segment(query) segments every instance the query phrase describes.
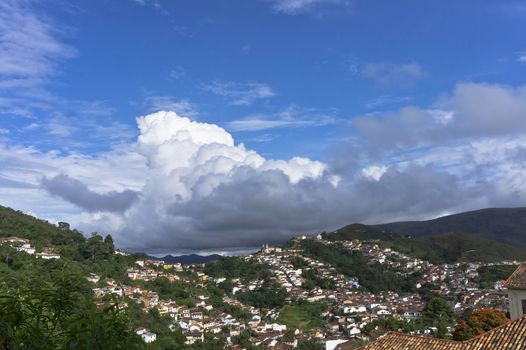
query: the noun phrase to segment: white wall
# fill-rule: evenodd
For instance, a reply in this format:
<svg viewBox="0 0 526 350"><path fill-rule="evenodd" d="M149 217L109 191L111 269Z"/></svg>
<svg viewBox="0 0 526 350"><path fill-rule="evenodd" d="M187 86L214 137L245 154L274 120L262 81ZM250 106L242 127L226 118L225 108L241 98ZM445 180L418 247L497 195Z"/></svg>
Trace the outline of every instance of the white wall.
<svg viewBox="0 0 526 350"><path fill-rule="evenodd" d="M519 318L523 315L522 304L522 300L526 300L526 290L518 290L510 289L509 288L508 293L510 308L510 316L512 320L515 320Z"/></svg>

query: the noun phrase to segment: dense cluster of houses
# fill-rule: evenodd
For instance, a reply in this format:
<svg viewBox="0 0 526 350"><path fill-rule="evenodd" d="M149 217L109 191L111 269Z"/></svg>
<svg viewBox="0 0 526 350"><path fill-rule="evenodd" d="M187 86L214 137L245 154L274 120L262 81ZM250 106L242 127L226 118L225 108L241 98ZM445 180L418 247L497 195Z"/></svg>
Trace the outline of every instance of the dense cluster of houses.
<svg viewBox="0 0 526 350"><path fill-rule="evenodd" d="M166 278L172 282L180 279L178 275L170 271L182 271L182 267L180 263L174 264L166 263L162 261L156 260L136 260L136 267L132 267L127 269L127 274L130 279L134 280L138 280L151 281L156 279L162 277Z"/></svg>
<svg viewBox="0 0 526 350"><path fill-rule="evenodd" d="M376 320L388 317L407 321L421 319L425 304L418 292L401 294L391 291L371 293L361 289L358 278L340 275L333 266L304 255L300 245L293 245L286 249L264 245L259 252L241 258L268 266L276 282L288 291L291 300L303 300L309 302L325 302L330 307L319 316L324 320L325 327L311 329L307 332L291 329L277 321L280 309L261 310L242 303L235 298L238 293L261 288L263 281L232 279L231 296L224 296L223 302L234 306L252 315L247 319L239 319L213 306L205 293L194 298L192 305L180 305L171 300L162 300L156 292L133 286L118 285L115 281L106 280L101 287L99 276L92 274L87 279L94 283L99 283L99 287L92 290L101 299L107 294L122 297L121 307L126 307L131 302L140 303L146 312L154 308L161 314L170 316L172 321L169 327L172 331L178 329L185 335L187 345L203 340L206 332L224 341L226 345L232 345L232 339L245 330L251 330L253 344L271 349L293 349L302 339L313 338L324 344L327 349L335 349L351 340L361 341L369 339L362 333L365 326ZM434 292L448 296L454 294L457 301L450 304L459 315L465 310L490 307L502 310L507 310L507 297L499 290L483 290L474 282L482 263L435 265L381 246L378 241L349 241L338 243L327 241L318 236L314 238L327 245L340 244L346 249L360 251L372 262L383 264L388 268L398 271L400 278L419 271L419 278L415 287L434 286ZM197 287L224 282L225 278L214 278L203 273L202 265L182 266L178 264L169 264L155 260L139 260L127 270L127 277L132 281L140 280L151 281L162 277L172 281L183 281ZM314 288L304 288L303 272L312 268L320 278L331 280L334 289ZM156 341L156 335L143 327L135 330L147 343ZM422 329L415 334L430 334L434 329ZM303 262L301 267L293 262L299 259ZM518 262L501 262L501 264L513 264ZM496 288L503 287L497 282ZM312 238L301 237L297 240Z"/></svg>

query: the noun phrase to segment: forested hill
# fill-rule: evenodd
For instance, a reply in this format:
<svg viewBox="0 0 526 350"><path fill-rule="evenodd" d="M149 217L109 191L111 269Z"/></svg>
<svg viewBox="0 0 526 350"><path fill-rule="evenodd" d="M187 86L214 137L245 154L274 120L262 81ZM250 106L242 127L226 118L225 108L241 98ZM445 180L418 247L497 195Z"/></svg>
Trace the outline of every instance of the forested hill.
<svg viewBox="0 0 526 350"><path fill-rule="evenodd" d="M504 260L526 260L526 249L516 247L475 235L458 232L451 232L428 237L409 237L400 234L383 232L375 227L359 224L352 224L328 234L324 235L326 239L334 241L349 240L357 239L358 240L379 240L383 246L392 248L398 251L430 261L434 263L449 263L463 261L471 261L494 262Z"/></svg>
<svg viewBox="0 0 526 350"><path fill-rule="evenodd" d="M6 237L15 236L20 238L29 239L33 245L60 245L75 244L84 241L84 237L80 232L68 229L68 227L60 228L44 220L41 220L20 211L17 211L7 207L0 206L0 237Z"/></svg>
<svg viewBox="0 0 526 350"><path fill-rule="evenodd" d="M431 236L451 232L463 232L494 240L514 246L526 247L526 207L520 208L490 208L456 214L425 221L417 221L397 222L375 225L373 226L381 231L403 234L407 234L417 236Z"/></svg>
<svg viewBox="0 0 526 350"><path fill-rule="evenodd" d="M123 284L127 279L126 270L137 259L143 256L137 254L123 255L115 253L112 237L108 235L92 234L88 239L65 223L58 226L6 207L0 206L0 318L4 330L0 334L0 349L52 349L75 348L135 349L143 348L141 339L132 331L137 325L130 322L125 313L119 311L117 306L109 302L107 307L97 308L93 297L92 284L85 278L93 274L99 276L101 280L110 279Z"/></svg>

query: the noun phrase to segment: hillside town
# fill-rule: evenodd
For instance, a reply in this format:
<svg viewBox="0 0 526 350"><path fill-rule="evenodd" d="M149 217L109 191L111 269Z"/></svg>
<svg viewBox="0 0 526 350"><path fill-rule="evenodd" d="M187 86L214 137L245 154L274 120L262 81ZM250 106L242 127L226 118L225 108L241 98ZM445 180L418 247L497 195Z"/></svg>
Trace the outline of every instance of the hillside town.
<svg viewBox="0 0 526 350"><path fill-rule="evenodd" d="M507 275L497 278L481 276L489 270L525 270L523 262L507 260L488 262L465 261L452 263L435 263L400 251L378 239L332 240L330 236L318 234L314 236L297 236L282 246L270 246L266 243L256 252L242 256L225 258L204 264L191 264L171 263L149 256L110 249L105 252L125 263L123 274L112 277L91 272L84 277L91 286L97 309L114 307L120 310L133 310L163 321L163 330L151 323L137 324L134 331L145 344L155 344L160 336L180 334L188 346L214 339L230 349L246 349L239 340L245 336L252 345L265 349L293 349L308 341L327 350L342 349L354 349L380 341L391 331L402 331L409 335L451 338L456 325L450 322L443 331L423 321L430 298L437 297L447 301L447 305L458 319L477 310L492 309L508 314L513 319L521 318L525 309L513 304L523 299L522 282L511 285ZM0 245L27 256L31 259L54 260L62 259L58 248L11 235L1 239ZM378 280L367 280L359 271L371 267L381 272ZM392 284L379 288L389 274L397 281L406 281L405 285ZM92 234L91 242L100 242L105 250L112 241ZM341 261L332 258L339 254L345 257L344 263L353 262L342 269ZM87 248L86 254L93 259L95 251ZM395 322L395 328L385 328L385 324ZM354 269L352 264L358 264L360 269Z"/></svg>
<svg viewBox="0 0 526 350"><path fill-rule="evenodd" d="M204 265L185 265L168 263L153 259L136 260L126 271L128 283L124 284L91 273L86 279L93 284L98 308L118 300L118 308L125 309L132 305L139 305L145 314L153 310L170 319L169 327L170 331L180 331L184 336L186 345L204 341L207 334L223 341L226 346L236 347L232 340L248 330L251 343L266 349L293 349L303 340L312 339L327 349L350 349L381 336L373 331L363 332L368 326L381 319L392 319L410 322L421 320L425 304L423 294L417 291L422 288L432 286L432 293L446 298L457 316L468 310L491 308L505 312L509 310L507 293L502 280L494 281L492 288L481 288L476 281L480 268L490 266L519 266L519 261L502 261L491 263L480 263L474 262L437 265L384 247L376 240L355 240L340 242L330 242L319 235L314 237L301 236L293 239L288 247L274 247L265 245L256 253L240 257L240 261L267 266L273 282L287 292L286 305L292 305L300 301L309 305L325 305L316 317L321 322L315 326L290 327L279 314L284 307L269 308L258 308L244 303L237 297L248 291L256 291L264 288L262 279L231 278L228 292L222 297L221 307L210 301L210 287L220 286L226 281L226 277L206 275ZM358 278L340 273L331 265L308 256L301 248L301 241L314 240L326 246L337 245L350 251L359 251L367 258L370 264L378 264L397 271L401 278L414 273L419 273L415 285L416 293L402 293L388 290L375 293L363 289ZM191 286L197 292L184 302L162 298L157 291L140 286L139 282L165 281ZM32 254L36 254L27 239L7 238L1 243L15 246L17 250ZM145 327L139 327L134 331L147 343L155 343L157 335ZM315 271L316 276L326 282L327 288L316 286L306 287L308 280L306 271ZM413 330L411 334L432 335L437 329L430 327ZM224 305L230 306L244 316L240 317L226 311ZM448 327L447 331L450 337L453 327ZM128 255L118 250L115 254Z"/></svg>

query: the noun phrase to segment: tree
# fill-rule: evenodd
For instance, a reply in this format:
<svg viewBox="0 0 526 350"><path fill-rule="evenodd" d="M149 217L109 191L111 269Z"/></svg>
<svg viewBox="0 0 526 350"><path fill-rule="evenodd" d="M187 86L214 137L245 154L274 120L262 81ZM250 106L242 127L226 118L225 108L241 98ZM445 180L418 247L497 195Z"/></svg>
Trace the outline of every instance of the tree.
<svg viewBox="0 0 526 350"><path fill-rule="evenodd" d="M111 234L109 234L105 237L104 242L107 246L108 249L111 255L112 254L115 252L114 242L112 237Z"/></svg>
<svg viewBox="0 0 526 350"><path fill-rule="evenodd" d="M247 330L245 330L241 332L239 336L235 337L234 337L233 341L234 343L239 345L243 348L249 350L258 349L257 347L252 344L251 339L252 335L251 331Z"/></svg>
<svg viewBox="0 0 526 350"><path fill-rule="evenodd" d="M494 309L480 309L473 312L473 314L466 320L458 323L453 334L453 339L458 340L466 340L474 337L506 323L510 320L501 312Z"/></svg>
<svg viewBox="0 0 526 350"><path fill-rule="evenodd" d="M443 337L447 331L446 327L453 325L455 321L454 312L452 308L445 299L436 297L438 298L432 298L426 305L423 311L422 316L422 320L424 324L429 327L436 327L438 330L438 337Z"/></svg>
<svg viewBox="0 0 526 350"><path fill-rule="evenodd" d="M297 348L299 350L323 350L324 348L319 342L314 339L305 339L307 340L303 340L299 341Z"/></svg>
<svg viewBox="0 0 526 350"><path fill-rule="evenodd" d="M132 330L122 312L115 305L102 309L97 309L91 299L84 296L77 287L78 276L64 276L54 284L48 282L42 283L36 288L27 289L23 288L7 289L0 290L0 349L134 349L143 348L142 340Z"/></svg>

